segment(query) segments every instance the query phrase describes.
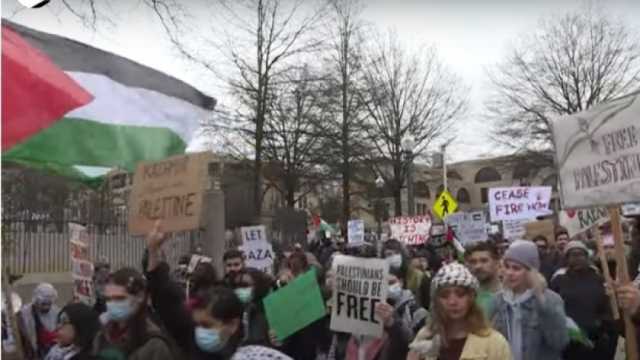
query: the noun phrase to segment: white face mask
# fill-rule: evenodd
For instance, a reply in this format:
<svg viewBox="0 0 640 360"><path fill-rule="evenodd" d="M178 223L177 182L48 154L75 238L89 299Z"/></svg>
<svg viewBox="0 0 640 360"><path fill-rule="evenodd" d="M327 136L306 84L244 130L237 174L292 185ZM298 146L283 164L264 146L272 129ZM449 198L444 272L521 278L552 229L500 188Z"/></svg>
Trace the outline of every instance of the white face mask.
<svg viewBox="0 0 640 360"><path fill-rule="evenodd" d="M399 254L395 254L390 256L385 259L388 264L389 264L390 268L400 268L402 264L402 256Z"/></svg>
<svg viewBox="0 0 640 360"><path fill-rule="evenodd" d="M401 297L403 289L402 288L399 283L395 283L395 284L389 286L388 289L388 298L395 301Z"/></svg>

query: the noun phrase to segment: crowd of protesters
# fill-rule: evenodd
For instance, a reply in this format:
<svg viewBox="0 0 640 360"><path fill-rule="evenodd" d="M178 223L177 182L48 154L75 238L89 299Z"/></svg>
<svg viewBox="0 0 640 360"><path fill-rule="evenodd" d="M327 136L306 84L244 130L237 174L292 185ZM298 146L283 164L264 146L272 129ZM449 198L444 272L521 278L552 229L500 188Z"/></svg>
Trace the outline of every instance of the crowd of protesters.
<svg viewBox="0 0 640 360"><path fill-rule="evenodd" d="M438 249L428 244L411 248L394 239L386 240L379 249L369 243L352 248L325 238L307 247L296 245L279 253L274 275L246 267L242 251L233 248L223 255L224 274L218 274L210 263L200 263L188 274L189 257L183 257L174 270L163 259L163 245L167 237L157 226L147 237L143 269L111 269L106 262L96 263L94 284L97 301L93 307L72 301L62 308L57 307L58 293L52 285L43 282L35 288L32 300L18 311L17 318L26 359L67 360L98 359L292 359L309 360L474 359L557 360L614 359L619 339L625 336L621 320L613 320L611 295L615 295L620 310L630 315L640 331L640 290L636 282L606 286L602 273L605 266L615 278L617 269L613 238L604 230L603 240L604 256L599 257L595 246L584 238L571 240L566 229L558 228L552 240L540 235L530 240L507 241L496 239L470 244L463 254L446 241ZM384 326L383 336L378 338L334 331L329 327L334 276L331 264L337 253L366 258L381 257L389 264L387 301L376 305L375 314ZM262 300L272 292L284 287L311 268L315 269L327 310L326 315L280 342L270 327ZM631 279L636 276L640 243L637 217L627 253Z"/></svg>

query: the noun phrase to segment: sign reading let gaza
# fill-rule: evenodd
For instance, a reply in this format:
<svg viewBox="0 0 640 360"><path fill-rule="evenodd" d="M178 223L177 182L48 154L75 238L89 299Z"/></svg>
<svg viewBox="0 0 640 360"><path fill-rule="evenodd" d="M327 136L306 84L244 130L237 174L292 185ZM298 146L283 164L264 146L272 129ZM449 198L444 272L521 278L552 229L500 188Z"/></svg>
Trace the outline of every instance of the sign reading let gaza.
<svg viewBox="0 0 640 360"><path fill-rule="evenodd" d="M132 191L130 196L129 223L129 232L134 235L146 235L150 230L157 219L162 221L164 231L171 232L196 229L200 227L203 199L207 179L206 175L209 153L197 153L172 157L161 161L151 162L146 162L139 164L135 172Z"/></svg>

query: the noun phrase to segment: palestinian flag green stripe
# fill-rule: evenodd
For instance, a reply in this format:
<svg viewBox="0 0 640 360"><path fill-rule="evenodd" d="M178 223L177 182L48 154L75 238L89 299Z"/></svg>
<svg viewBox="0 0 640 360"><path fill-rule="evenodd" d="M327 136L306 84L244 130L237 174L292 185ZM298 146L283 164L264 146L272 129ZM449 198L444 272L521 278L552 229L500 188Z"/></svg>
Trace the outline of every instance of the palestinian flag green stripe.
<svg viewBox="0 0 640 360"><path fill-rule="evenodd" d="M210 116L216 101L183 82L160 72L111 53L62 37L37 31L3 20L3 24L15 31L31 45L44 53L74 81L93 97L91 101L64 114L62 120L3 151L3 161L11 161L24 164L39 164L44 168L58 168L80 166L119 167L133 171L138 162L161 159L184 152L203 120ZM53 103L44 98L38 101L43 109ZM13 84L10 86L28 86L25 84ZM49 96L56 97L55 91ZM27 84L33 87L39 84Z"/></svg>
<svg viewBox="0 0 640 360"><path fill-rule="evenodd" d="M158 160L163 159L168 154L183 153L187 145L178 135L166 128L107 124L91 120L72 118L65 118L50 127L33 136L26 142L15 146L3 154L4 160L21 159L32 162L37 162L46 158L63 159L66 164L80 164L90 166L107 166L133 170L138 159Z"/></svg>

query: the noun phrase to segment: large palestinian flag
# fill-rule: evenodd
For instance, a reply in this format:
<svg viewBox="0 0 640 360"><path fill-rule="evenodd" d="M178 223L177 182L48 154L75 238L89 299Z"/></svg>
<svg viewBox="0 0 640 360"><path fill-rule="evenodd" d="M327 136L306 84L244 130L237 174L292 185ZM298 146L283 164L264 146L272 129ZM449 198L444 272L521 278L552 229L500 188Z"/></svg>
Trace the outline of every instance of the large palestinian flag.
<svg viewBox="0 0 640 360"><path fill-rule="evenodd" d="M215 101L182 81L114 54L65 38L37 31L2 19L2 93L3 159L29 165L59 169L75 166L119 167L132 170L139 161L161 159L174 154L183 153L201 122L214 107Z"/></svg>

